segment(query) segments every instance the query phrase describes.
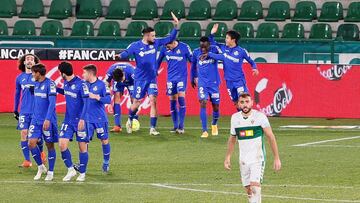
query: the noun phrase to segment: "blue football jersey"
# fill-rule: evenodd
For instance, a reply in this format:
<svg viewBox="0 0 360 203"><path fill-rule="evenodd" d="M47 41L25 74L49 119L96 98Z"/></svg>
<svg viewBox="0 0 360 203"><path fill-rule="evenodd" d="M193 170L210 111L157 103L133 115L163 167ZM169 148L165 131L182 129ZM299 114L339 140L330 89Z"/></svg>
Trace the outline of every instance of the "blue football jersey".
<svg viewBox="0 0 360 203"><path fill-rule="evenodd" d="M34 96L30 89L35 87L35 81L33 78L31 73L27 73L23 72L23 73L19 74L16 79L16 88L14 102L14 111L19 111L20 114L31 114L33 111L34 100ZM19 110L19 106L21 100L20 111Z"/></svg>
<svg viewBox="0 0 360 203"><path fill-rule="evenodd" d="M111 100L110 94L110 90L109 89L102 80L97 79L94 83L91 83L87 82L87 85L89 89L89 92L95 94L100 95L101 99L98 101L99 100L89 98L87 102L86 103L86 114L85 119L87 122L94 123L101 123L108 122L108 120L105 109L105 104L110 104Z"/></svg>
<svg viewBox="0 0 360 203"><path fill-rule="evenodd" d="M48 120L51 122L55 122L56 124L56 87L55 82L48 78L45 78L45 80L41 82L35 82L34 97L34 109L32 118L35 123L39 125L43 124L44 120Z"/></svg>
<svg viewBox="0 0 360 203"><path fill-rule="evenodd" d="M135 76L135 80L144 80L149 81L155 79L157 75L157 61L156 63L157 55L157 51L159 47L168 43L175 40L177 34L177 30L173 29L168 37L155 39L154 44L146 44L141 40L132 43L120 54L120 58L123 59L133 55L135 58L136 63Z"/></svg>
<svg viewBox="0 0 360 203"><path fill-rule="evenodd" d="M113 78L113 74L114 70L118 68L122 70L123 70L125 77L125 81L121 82L120 81L121 85L130 86L134 85L134 81L135 67L128 63L118 62L120 63L116 63L110 66L106 74L105 79L110 84Z"/></svg>
<svg viewBox="0 0 360 203"><path fill-rule="evenodd" d="M165 56L168 65L167 72L167 80L170 81L186 81L187 77L187 61L191 61L192 59L192 52L189 46L186 44L182 42L178 42L178 44L174 49L170 50L165 47L167 46L163 46L160 51L159 54L157 61L158 61L158 68L159 68L162 61Z"/></svg>
<svg viewBox="0 0 360 203"><path fill-rule="evenodd" d="M223 57L219 60L222 60L223 62L224 76L225 80L230 81L238 81L244 79L245 79L244 73L242 68L243 62L244 59L250 63L253 69L256 69L256 65L249 55L249 53L244 49L239 46L238 46L231 48L222 43L218 43L214 40L214 36L213 35L209 35L209 39L212 45L215 45L221 49Z"/></svg>

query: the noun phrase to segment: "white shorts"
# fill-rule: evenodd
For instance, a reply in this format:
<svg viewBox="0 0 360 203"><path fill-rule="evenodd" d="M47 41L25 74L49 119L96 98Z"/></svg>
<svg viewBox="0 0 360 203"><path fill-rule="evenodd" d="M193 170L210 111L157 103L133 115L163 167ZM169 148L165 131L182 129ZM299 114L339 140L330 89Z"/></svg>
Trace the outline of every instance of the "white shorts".
<svg viewBox="0 0 360 203"><path fill-rule="evenodd" d="M243 163L245 162L240 162L240 170L241 180L244 187L250 185L250 182L253 182L262 183L265 166L265 161L261 162L257 162L249 164Z"/></svg>

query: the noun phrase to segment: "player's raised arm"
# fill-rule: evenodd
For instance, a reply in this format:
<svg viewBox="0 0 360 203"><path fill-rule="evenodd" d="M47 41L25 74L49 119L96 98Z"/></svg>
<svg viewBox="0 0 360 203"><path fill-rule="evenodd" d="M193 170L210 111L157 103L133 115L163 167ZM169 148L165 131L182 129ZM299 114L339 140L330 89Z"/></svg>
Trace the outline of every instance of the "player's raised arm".
<svg viewBox="0 0 360 203"><path fill-rule="evenodd" d="M275 171L279 171L281 168L281 163L279 155L278 148L276 140L275 135L274 135L271 127L267 127L263 128L265 134L267 138L273 154L274 158L274 163L273 168Z"/></svg>
<svg viewBox="0 0 360 203"><path fill-rule="evenodd" d="M118 60L125 59L129 57L129 56L133 54L134 50L135 47L133 43L132 42L129 46L118 55Z"/></svg>
<svg viewBox="0 0 360 203"><path fill-rule="evenodd" d="M215 42L214 35L217 31L218 29L218 23L216 23L212 26L214 27L212 28L209 36L208 36L210 44L213 45L220 47L226 45L222 43L218 43L216 40Z"/></svg>
<svg viewBox="0 0 360 203"><path fill-rule="evenodd" d="M155 39L158 41L159 45L164 45L169 43L175 40L176 38L177 32L177 28L179 21L177 17L171 12L172 17L174 22L174 28L171 30L170 35L170 36L162 38Z"/></svg>

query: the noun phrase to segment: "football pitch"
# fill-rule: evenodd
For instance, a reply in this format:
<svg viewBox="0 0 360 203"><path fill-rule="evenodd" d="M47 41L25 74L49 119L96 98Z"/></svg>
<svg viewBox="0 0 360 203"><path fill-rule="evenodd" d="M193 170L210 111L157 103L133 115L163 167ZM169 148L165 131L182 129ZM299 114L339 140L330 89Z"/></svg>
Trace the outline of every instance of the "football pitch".
<svg viewBox="0 0 360 203"><path fill-rule="evenodd" d="M110 135L111 150L110 173L105 175L101 172L102 158L101 144L96 138L89 144L89 162L86 182L82 183L71 182L65 183L61 179L67 173L57 146L57 159L53 182L48 183L32 180L37 170L34 160L32 168L26 169L17 167L22 161L22 155L19 146L19 132L15 130L16 122L11 114L0 114L1 157L0 170L0 202L7 202L248 202L240 181L238 158L238 146L232 158L232 171L225 171L223 167L227 139L229 135L230 117L221 117L218 125L220 129L219 136L201 139L200 121L198 117L186 117L185 135L170 134L171 118L167 117L160 117L158 123L161 136L148 136L149 120L143 115L140 120L142 126L139 132L129 135L125 133ZM278 142L282 168L279 173L275 173L272 168L272 155L267 142L267 162L262 190L263 202L360 202L360 129L291 129L279 127L287 125L325 125L329 126L360 125L360 120L352 119L337 119L333 120L298 118L269 118ZM73 160L76 164L78 157L77 144L74 142L70 144ZM59 116L58 121L62 121L63 116Z"/></svg>

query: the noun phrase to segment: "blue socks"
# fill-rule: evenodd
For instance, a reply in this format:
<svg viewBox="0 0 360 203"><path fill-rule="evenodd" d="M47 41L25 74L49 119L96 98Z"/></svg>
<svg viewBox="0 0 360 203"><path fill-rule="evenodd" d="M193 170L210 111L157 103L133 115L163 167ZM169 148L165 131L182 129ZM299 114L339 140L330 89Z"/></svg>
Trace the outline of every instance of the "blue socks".
<svg viewBox="0 0 360 203"><path fill-rule="evenodd" d="M28 161L30 161L30 152L28 146L28 141L21 141L20 144L22 150L23 156L24 154L24 159Z"/></svg>
<svg viewBox="0 0 360 203"><path fill-rule="evenodd" d="M155 128L157 123L157 117L151 117L150 120L150 128Z"/></svg>
<svg viewBox="0 0 360 203"><path fill-rule="evenodd" d="M44 144L43 138L39 138L38 142L37 143L38 149L39 147L40 152L43 152L43 142Z"/></svg>
<svg viewBox="0 0 360 203"><path fill-rule="evenodd" d="M217 125L217 122L219 118L219 111L213 111L213 116L212 125Z"/></svg>
<svg viewBox="0 0 360 203"><path fill-rule="evenodd" d="M184 129L184 123L186 111L185 98L183 97L178 97L179 107L179 129Z"/></svg>
<svg viewBox="0 0 360 203"><path fill-rule="evenodd" d="M172 120L174 125L174 129L177 129L178 127L178 117L177 102L176 100L170 100L170 109Z"/></svg>
<svg viewBox="0 0 360 203"><path fill-rule="evenodd" d="M104 159L103 163L105 164L109 164L110 156L110 145L109 143L104 145L102 145L103 155L103 159Z"/></svg>
<svg viewBox="0 0 360 203"><path fill-rule="evenodd" d="M69 168L73 166L71 154L69 150L70 149L66 149L66 150L61 152L61 155L63 160L66 167Z"/></svg>
<svg viewBox="0 0 360 203"><path fill-rule="evenodd" d="M137 119L138 117L136 114L138 110L137 109L133 111L132 112L131 108L129 108L129 118L131 122L134 118Z"/></svg>
<svg viewBox="0 0 360 203"><path fill-rule="evenodd" d="M120 104L116 104L116 102L113 107L114 115L114 121L115 125L121 127L121 108Z"/></svg>
<svg viewBox="0 0 360 203"><path fill-rule="evenodd" d="M49 167L49 171L54 171L55 164L56 158L56 153L55 149L51 149L53 150L48 150L48 159Z"/></svg>
<svg viewBox="0 0 360 203"><path fill-rule="evenodd" d="M79 157L80 163L79 172L81 173L85 173L87 168L88 160L88 152L79 152Z"/></svg>
<svg viewBox="0 0 360 203"><path fill-rule="evenodd" d="M202 108L201 106L200 111L200 117L202 126L202 130L205 131L207 131L207 119L206 108Z"/></svg>
<svg viewBox="0 0 360 203"><path fill-rule="evenodd" d="M30 150L32 154L32 156L37 164L38 166L42 165L41 154L39 153L41 153L38 147L36 146L35 148L31 149Z"/></svg>

